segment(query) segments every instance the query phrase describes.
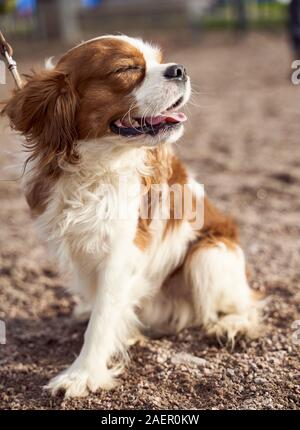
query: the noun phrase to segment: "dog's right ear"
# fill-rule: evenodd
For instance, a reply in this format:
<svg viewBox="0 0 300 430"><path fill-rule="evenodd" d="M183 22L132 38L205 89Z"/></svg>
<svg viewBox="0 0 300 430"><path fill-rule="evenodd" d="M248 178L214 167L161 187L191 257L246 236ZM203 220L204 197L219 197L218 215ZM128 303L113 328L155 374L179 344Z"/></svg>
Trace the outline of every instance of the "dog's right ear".
<svg viewBox="0 0 300 430"><path fill-rule="evenodd" d="M54 158L74 162L77 156L75 146L75 142L77 138L76 121L76 115L78 104L78 100L77 95L68 75L59 71L54 70L32 75L27 78L27 82L22 89L16 90L13 96L3 109L1 114L5 114L9 117L11 126L26 137L26 148L31 152L31 158L39 158L39 163L46 165L52 162Z"/></svg>

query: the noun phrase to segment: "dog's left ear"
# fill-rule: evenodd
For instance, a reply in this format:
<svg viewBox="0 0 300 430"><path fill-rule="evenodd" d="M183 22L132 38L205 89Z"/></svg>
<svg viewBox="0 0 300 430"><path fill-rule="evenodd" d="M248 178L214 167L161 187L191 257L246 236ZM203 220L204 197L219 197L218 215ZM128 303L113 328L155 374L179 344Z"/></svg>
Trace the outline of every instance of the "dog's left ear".
<svg viewBox="0 0 300 430"><path fill-rule="evenodd" d="M2 113L7 115L10 120L11 126L25 136L27 149L31 152L31 158L39 158L39 163L46 166L52 162L54 158L70 162L74 162L76 158L75 142L77 138L76 121L76 116L78 105L78 97L68 75L59 71L53 70L34 75L27 78L27 82L23 88L16 91L14 95L3 109Z"/></svg>

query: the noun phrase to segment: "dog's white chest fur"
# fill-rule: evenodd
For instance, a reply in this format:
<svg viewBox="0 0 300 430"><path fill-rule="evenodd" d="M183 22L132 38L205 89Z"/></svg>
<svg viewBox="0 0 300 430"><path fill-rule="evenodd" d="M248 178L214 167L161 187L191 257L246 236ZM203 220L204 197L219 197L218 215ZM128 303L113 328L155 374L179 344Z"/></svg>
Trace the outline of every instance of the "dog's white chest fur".
<svg viewBox="0 0 300 430"><path fill-rule="evenodd" d="M56 255L66 264L75 259L87 258L89 264L93 263L99 265L101 261L110 251L111 244L120 233L125 234L124 229L133 241L138 219L140 199L140 178L134 170L127 170L126 163L121 175L108 167L103 168L101 164L89 163L76 170L76 167L68 173L63 175L54 188L51 199L44 213L38 218L37 222L39 229Z"/></svg>

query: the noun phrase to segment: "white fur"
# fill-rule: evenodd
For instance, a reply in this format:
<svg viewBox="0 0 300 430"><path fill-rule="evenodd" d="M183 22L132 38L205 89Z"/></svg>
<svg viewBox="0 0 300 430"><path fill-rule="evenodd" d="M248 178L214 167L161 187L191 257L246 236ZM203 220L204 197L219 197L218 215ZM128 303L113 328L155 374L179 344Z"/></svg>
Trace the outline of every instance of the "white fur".
<svg viewBox="0 0 300 430"><path fill-rule="evenodd" d="M237 333L247 334L251 337L256 336L258 328L257 323L258 319L257 308L252 296L246 277L244 253L237 244L234 249L229 248L225 243L219 242L215 246L206 248L201 248L192 255L185 268L185 273L186 283L190 285L193 299L195 315L195 324L204 326L209 333L215 334L220 337L227 335L229 341L233 341Z"/></svg>
<svg viewBox="0 0 300 430"><path fill-rule="evenodd" d="M143 252L135 244L140 205L140 173L149 172L149 168L145 166L146 146L158 144L161 138L141 137L131 139L115 136L91 141L78 142L81 163L74 166L64 165L62 175L51 191L46 211L37 219L37 226L61 264L63 270L68 269L73 275L72 291L81 297L83 304L78 310L79 314L92 311L81 352L72 365L49 383L48 388L53 393L63 389L67 397L83 396L100 388L106 389L115 386L114 378L122 369L111 360L121 355L126 358L127 341L140 324L138 315L145 326L157 332L177 331L196 322L202 324L219 334L223 326L232 334L243 326L249 327L250 294L244 271L244 258L241 250L231 251L221 244L217 248L199 251L187 266L185 260L189 244L196 239L196 234L189 221L183 221L180 226L164 238L166 220L154 219L149 228L153 239L150 246ZM144 53L147 65L146 77L141 86L133 92L141 114L159 114L183 95L185 104L190 94L190 85L188 81L185 92L163 78L163 72L168 65L159 64L157 60L157 49L139 40L120 36L115 37L133 44ZM161 290L161 286L172 272L183 264L187 280L180 279L181 287L170 294ZM183 132L182 128L164 137L165 145L175 142ZM120 193L120 176L127 177L128 193ZM218 320L218 312L230 313L229 319ZM120 214L119 210L126 207L126 214Z"/></svg>
<svg viewBox="0 0 300 430"><path fill-rule="evenodd" d="M54 57L50 57L46 59L45 62L45 68L46 70L50 70L50 71L54 69L55 67L55 65L53 61Z"/></svg>

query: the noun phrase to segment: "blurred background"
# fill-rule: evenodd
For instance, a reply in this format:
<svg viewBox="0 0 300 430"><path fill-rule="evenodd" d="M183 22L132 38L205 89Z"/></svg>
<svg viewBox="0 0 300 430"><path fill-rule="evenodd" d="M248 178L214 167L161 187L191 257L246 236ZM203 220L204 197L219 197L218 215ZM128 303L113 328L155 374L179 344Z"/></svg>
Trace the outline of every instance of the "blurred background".
<svg viewBox="0 0 300 430"><path fill-rule="evenodd" d="M300 86L292 83L292 62L300 57L300 0L287 1L255 0L0 0L0 28L13 46L21 74L44 67L45 58L52 56L57 58L73 45L83 40L107 33L123 33L144 38L162 46L165 60L184 64L192 78L193 95L186 109L188 118L185 135L175 148L203 185L209 197L220 209L234 215L240 226L242 244L248 260L251 286L269 297L265 310L266 335L252 342L240 341L233 354L207 338L199 331L192 331L164 341L150 342L141 347L137 346L123 387L115 391L64 404L64 408L205 408L291 409L300 408L300 389L296 382L299 375L299 346L292 342L293 323L300 318L300 222L300 133L299 106ZM64 289L67 283L49 259L35 231L18 179L22 170L19 158L22 148L20 138L10 130L6 118L0 119L0 319L6 321L9 341L0 351L0 408L61 408L60 400L51 400L38 388L71 360L75 351L79 350L83 327L70 324L73 302ZM205 357L209 368L199 376L189 368L174 367L171 360L158 358L175 356L180 349L198 357ZM12 79L7 72L7 85L0 85L0 101L8 97L14 87Z"/></svg>
<svg viewBox="0 0 300 430"><path fill-rule="evenodd" d="M101 32L132 32L138 34L156 31L180 32L181 36L187 37L187 33L196 33L210 29L223 29L239 30L267 28L277 30L286 26L289 0L0 0L0 24L7 34L17 37L32 39L47 39L60 38L66 41L72 41L82 36L86 37Z"/></svg>

